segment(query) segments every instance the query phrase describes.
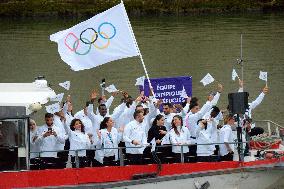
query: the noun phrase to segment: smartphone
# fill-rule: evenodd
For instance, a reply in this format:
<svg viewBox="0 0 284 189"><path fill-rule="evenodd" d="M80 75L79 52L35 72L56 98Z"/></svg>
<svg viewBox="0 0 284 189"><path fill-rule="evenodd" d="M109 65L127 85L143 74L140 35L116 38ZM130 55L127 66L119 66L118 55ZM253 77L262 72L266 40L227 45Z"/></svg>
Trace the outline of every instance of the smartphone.
<svg viewBox="0 0 284 189"><path fill-rule="evenodd" d="M48 128L48 132L52 132L52 128Z"/></svg>

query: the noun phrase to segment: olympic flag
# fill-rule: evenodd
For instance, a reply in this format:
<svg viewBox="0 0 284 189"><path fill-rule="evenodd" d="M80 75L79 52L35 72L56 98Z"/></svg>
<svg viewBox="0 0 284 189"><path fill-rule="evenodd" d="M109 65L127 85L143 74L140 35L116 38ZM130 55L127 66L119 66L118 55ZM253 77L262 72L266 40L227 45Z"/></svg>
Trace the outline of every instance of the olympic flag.
<svg viewBox="0 0 284 189"><path fill-rule="evenodd" d="M58 43L58 51L62 60L70 66L72 70L76 71L93 68L111 61L134 56L139 56L140 52L123 3L121 3L97 15L66 30L55 33L50 36L50 40Z"/></svg>

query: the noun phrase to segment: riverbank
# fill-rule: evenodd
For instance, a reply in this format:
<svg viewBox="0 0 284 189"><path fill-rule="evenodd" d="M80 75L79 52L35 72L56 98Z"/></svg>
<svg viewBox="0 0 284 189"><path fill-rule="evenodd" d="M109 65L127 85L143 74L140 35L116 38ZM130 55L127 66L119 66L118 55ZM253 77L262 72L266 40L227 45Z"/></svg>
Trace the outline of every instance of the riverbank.
<svg viewBox="0 0 284 189"><path fill-rule="evenodd" d="M274 11L279 11L284 10L284 0L124 0L124 1L128 14L137 16L144 15L167 15L172 14L176 15L197 14L236 12L244 12L257 11L261 12ZM0 16L28 17L33 16L56 16L60 17L64 16L68 17L71 16L91 16L103 11L119 3L121 0L44 0L2 0L0 3Z"/></svg>

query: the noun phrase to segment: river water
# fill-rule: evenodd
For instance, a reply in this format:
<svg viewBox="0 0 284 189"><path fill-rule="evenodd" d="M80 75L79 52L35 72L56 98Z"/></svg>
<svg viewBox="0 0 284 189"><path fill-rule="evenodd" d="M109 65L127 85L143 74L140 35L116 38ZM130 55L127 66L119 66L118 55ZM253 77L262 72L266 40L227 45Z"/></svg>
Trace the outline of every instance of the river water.
<svg viewBox="0 0 284 189"><path fill-rule="evenodd" d="M152 77L193 76L193 95L201 98L201 103L205 102L206 95L217 86L216 82L205 87L199 82L208 72L218 81L224 85L224 91L220 99L219 107L225 108L228 102L227 94L238 90L238 82L231 79L231 74L233 66L241 75L241 66L236 64L236 59L240 57L240 35L243 34L243 49L245 90L250 93L250 101L257 97L266 83L258 78L260 70L268 72L268 84L270 91L260 106L255 109L253 119L269 119L281 123L284 112L283 94L284 90L284 13L270 14L249 13L249 14L188 16L138 17L130 17L134 32L150 76ZM138 94L137 89L134 85L136 78L145 74L139 58L136 57L115 61L93 69L76 72L72 71L61 59L57 51L57 45L49 40L49 35L72 26L85 19L54 19L50 18L24 19L17 19L1 18L0 23L0 71L0 82L5 83L32 82L37 75L44 75L56 93L67 92L57 84L66 80L71 80L71 88L69 92L73 98L75 112L82 108L89 96L89 92L94 88L99 89L99 84L102 78L106 78L107 84L115 84L117 88L128 91L133 97ZM36 117L37 121L42 123L44 110L43 108ZM118 97L114 103L118 105Z"/></svg>

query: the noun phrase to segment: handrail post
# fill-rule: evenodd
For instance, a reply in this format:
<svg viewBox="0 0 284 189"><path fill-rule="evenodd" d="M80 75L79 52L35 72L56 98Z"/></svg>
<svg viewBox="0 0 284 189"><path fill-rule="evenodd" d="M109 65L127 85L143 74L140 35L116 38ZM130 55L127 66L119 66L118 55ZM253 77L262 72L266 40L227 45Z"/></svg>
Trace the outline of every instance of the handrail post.
<svg viewBox="0 0 284 189"><path fill-rule="evenodd" d="M76 150L75 153L75 160L76 168L79 168L79 163L78 150Z"/></svg>
<svg viewBox="0 0 284 189"><path fill-rule="evenodd" d="M183 145L181 145L181 163L184 163L184 158L183 149Z"/></svg>
<svg viewBox="0 0 284 189"><path fill-rule="evenodd" d="M122 149L122 147L119 147L119 154L120 166L124 166L124 155Z"/></svg>
<svg viewBox="0 0 284 189"><path fill-rule="evenodd" d="M279 127L277 125L276 129L276 133L277 137L280 137Z"/></svg>
<svg viewBox="0 0 284 189"><path fill-rule="evenodd" d="M269 121L267 123L269 136L271 136L271 125Z"/></svg>

